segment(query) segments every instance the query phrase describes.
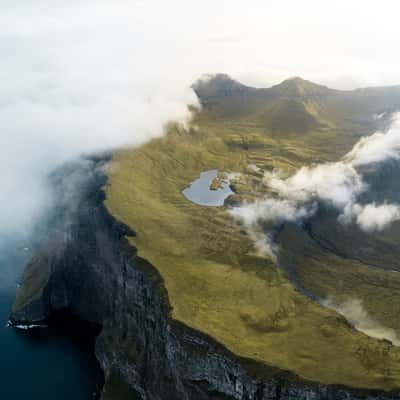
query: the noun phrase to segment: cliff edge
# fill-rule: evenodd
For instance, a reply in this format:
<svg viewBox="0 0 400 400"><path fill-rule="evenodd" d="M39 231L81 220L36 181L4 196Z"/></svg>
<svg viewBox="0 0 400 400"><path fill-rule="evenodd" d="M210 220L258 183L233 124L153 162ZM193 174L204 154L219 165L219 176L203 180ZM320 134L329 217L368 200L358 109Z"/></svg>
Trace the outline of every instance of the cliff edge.
<svg viewBox="0 0 400 400"><path fill-rule="evenodd" d="M84 194L72 212L70 208L58 210L58 217L62 221L40 254L27 266L10 319L13 325L29 325L46 322L55 312L67 310L80 319L101 325L101 331L96 342L96 355L104 372L106 381L102 396L103 400L150 399L154 400L211 399L247 399L251 400L284 399L400 399L400 395L349 389L303 381L290 373L249 360L238 358L209 337L172 320L167 296L161 279L157 272L149 263L137 256L135 249L127 242L126 237L135 234L131 229L113 219L104 206L104 194L102 190L106 177L103 172L104 160L89 162L92 172L87 174L87 163L84 171L87 178ZM83 164L79 163L73 167L68 167L69 174L58 173L56 183L59 189L66 185L73 168L81 169Z"/></svg>

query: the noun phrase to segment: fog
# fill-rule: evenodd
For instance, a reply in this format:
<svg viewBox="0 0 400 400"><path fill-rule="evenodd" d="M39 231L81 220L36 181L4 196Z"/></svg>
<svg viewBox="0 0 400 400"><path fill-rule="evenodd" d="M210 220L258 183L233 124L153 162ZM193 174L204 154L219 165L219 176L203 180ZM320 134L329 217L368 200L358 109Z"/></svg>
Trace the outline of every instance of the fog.
<svg viewBox="0 0 400 400"><path fill-rule="evenodd" d="M384 339L388 340L393 344L400 347L400 339L396 330L385 326L371 317L363 305L362 301L358 299L350 299L340 304L336 303L333 298L329 298L322 301L322 305L338 312L342 315L358 330L373 338Z"/></svg>
<svg viewBox="0 0 400 400"><path fill-rule="evenodd" d="M275 258L277 249L268 235L263 239L262 224L266 222L277 224L284 222L301 222L313 216L318 209L319 205L324 204L333 207L339 211L338 222L346 225L354 222L361 229L367 232L380 231L387 228L391 223L400 220L400 205L384 202L380 204L372 203L360 204L359 199L362 194L370 189L364 180L364 176L358 167L370 165L375 165L400 158L400 114L395 114L393 118L391 125L387 132L377 132L370 136L361 138L343 158L338 161L303 167L291 176L286 176L279 170L264 173L264 183L270 191L269 195L250 203L245 203L231 209L230 213L236 218L242 221L254 238L257 249L263 253Z"/></svg>
<svg viewBox="0 0 400 400"><path fill-rule="evenodd" d="M0 238L5 235L24 235L30 232L35 220L51 206L51 196L45 183L45 176L58 165L81 154L128 145L137 145L153 137L162 135L165 124L171 120L185 121L190 117L187 104L198 104L190 85L204 73L225 72L246 83L261 86L272 85L290 76L296 75L340 88L370 85L400 83L399 56L395 50L400 27L397 23L398 7L396 1L382 1L378 9L372 1L335 2L329 5L318 1L296 2L235 1L203 2L188 1L72 0L68 2L56 0L2 0L0 8L1 81L0 102L0 178L2 183L0 195Z"/></svg>

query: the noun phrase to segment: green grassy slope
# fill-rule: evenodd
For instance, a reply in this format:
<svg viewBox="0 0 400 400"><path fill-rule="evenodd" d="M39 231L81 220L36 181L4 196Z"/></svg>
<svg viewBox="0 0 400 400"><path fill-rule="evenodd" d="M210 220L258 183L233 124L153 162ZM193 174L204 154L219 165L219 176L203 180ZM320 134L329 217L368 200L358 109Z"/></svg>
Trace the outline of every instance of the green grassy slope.
<svg viewBox="0 0 400 400"><path fill-rule="evenodd" d="M342 304L352 300L361 301L363 308L372 319L386 328L400 331L400 322L398 316L400 312L400 274L394 270L377 268L361 260L341 255L335 251L327 250L311 237L306 230L292 224L287 224L280 234L279 241L281 245L280 257L280 263L290 267L295 279L301 287L313 293L323 299L334 299L335 303ZM336 243L348 243L349 237L336 236ZM350 243L354 242L355 235Z"/></svg>
<svg viewBox="0 0 400 400"><path fill-rule="evenodd" d="M196 87L204 109L196 115L192 130L185 132L172 125L165 137L150 142L139 148L115 153L106 190L106 205L115 217L134 228L138 235L129 239L138 249L139 254L157 268L164 280L172 308L172 318L210 335L238 355L294 372L303 378L319 382L388 390L400 387L400 349L385 341L373 339L355 330L338 314L315 303L296 290L281 270L270 259L256 255L252 241L227 212L226 207L201 207L186 200L180 192L203 171L213 169L241 173L234 183L237 192L236 200L250 199L263 193L265 189L261 184L261 175L248 167L250 163L267 170L278 167L291 172L303 165L337 159L349 150L359 136L376 128L375 121L369 113L381 112L386 105L400 104L400 90L395 90L389 95L377 93L378 101L370 103L368 90L365 95L356 92L339 92L297 79L288 81L269 89L254 89L238 84L223 75ZM334 276L336 259L323 256L312 265L309 259L298 259L309 239L290 230L289 240L294 241L292 254L284 254L292 262L307 265L302 280L320 278L319 265ZM348 98L354 99L354 115L340 104ZM320 279L325 283L313 289L323 292L333 281ZM311 255L322 253L313 241L309 246ZM367 283L377 279L377 275L363 274ZM362 290L369 291L368 284ZM354 286L360 286L355 279Z"/></svg>

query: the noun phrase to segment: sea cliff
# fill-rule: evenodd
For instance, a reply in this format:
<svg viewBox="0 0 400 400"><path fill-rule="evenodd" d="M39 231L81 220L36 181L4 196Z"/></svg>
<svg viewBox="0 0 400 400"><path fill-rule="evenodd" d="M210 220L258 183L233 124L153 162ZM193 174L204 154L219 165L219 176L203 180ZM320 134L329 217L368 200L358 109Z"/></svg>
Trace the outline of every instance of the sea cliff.
<svg viewBox="0 0 400 400"><path fill-rule="evenodd" d="M52 175L52 179L59 201L54 217L57 221L47 241L26 268L10 318L11 325L26 325L43 324L59 311L67 311L80 319L98 325L101 329L96 341L96 356L104 372L105 384L102 395L102 400L147 399L151 400L242 399L254 400L279 399L285 400L354 399L400 399L400 394L358 390L304 381L291 373L246 359L239 358L207 336L173 320L167 294L160 276L155 268L137 255L135 248L127 242L126 237L136 235L134 231L112 217L104 205L105 196L103 189L107 179L104 169L109 157L97 157L78 162L61 169Z"/></svg>

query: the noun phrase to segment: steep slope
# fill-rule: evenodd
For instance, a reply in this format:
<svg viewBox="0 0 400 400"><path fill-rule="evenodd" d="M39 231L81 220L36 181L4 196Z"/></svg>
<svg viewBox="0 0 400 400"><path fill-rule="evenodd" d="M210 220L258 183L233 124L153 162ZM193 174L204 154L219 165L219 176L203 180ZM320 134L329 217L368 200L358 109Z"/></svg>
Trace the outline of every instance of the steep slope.
<svg viewBox="0 0 400 400"><path fill-rule="evenodd" d="M315 296L336 295L339 290L335 282L337 272L346 294L353 292L370 298L374 288L390 289L390 295L400 300L397 276L379 269L370 270L363 263L325 247L318 235L327 240L331 237L322 230L334 225L328 212L305 227L287 224L279 230L278 239L283 249L280 261L287 273L277 267L275 260L257 254L253 240L227 212L227 203L253 199L266 193L262 174L251 165L268 172L276 167L289 172L315 162L336 160L346 153L360 136L385 126L385 118L377 119L374 114L400 109L400 88L386 88L347 92L335 91L297 78L268 89L249 88L225 76L217 76L194 86L204 108L194 117L193 128L187 131L171 125L165 137L136 148L116 152L107 174L105 208L100 197L94 206L90 201L81 207L60 248L41 262L33 263L19 292L12 319L16 324L44 319L55 310L66 307L82 317L103 325L97 351L108 381L122 381L121 392L126 392L126 385L135 388L144 399L214 399L223 394L238 399L314 398L321 399L398 398L400 386L400 348L387 341L374 339L358 331L338 313L315 302ZM236 173L232 183L236 194L222 207L203 207L186 201L181 192L202 172L211 169ZM369 301L374 317L384 305L385 296L380 296L378 302ZM389 309L392 320L397 307ZM384 394L395 389L396 394ZM43 277L32 281L31 276Z"/></svg>
<svg viewBox="0 0 400 400"><path fill-rule="evenodd" d="M396 337L400 331L400 325L398 317L400 310L400 268L399 257L400 225L397 220L381 232L364 232L354 223L346 225L337 222L338 214L334 209L324 208L302 228L288 224L278 236L282 247L280 263L287 267L295 280L302 288L313 293L320 298L334 300L338 305L350 302L358 302L363 306L359 308L364 315L359 315L360 324L365 319L373 320L377 328L383 332L394 330ZM363 200L367 202L375 201L379 204L386 202L398 202L400 190L398 178L400 163L391 161L378 166L374 164L366 173L366 179L370 188Z"/></svg>
<svg viewBox="0 0 400 400"><path fill-rule="evenodd" d="M323 127L323 124L318 121L318 115L315 116L310 113L303 102L298 100L281 98L275 101L264 111L259 114L258 117L264 126L269 130L272 135L281 134L285 135L292 134L303 134L308 132L315 131Z"/></svg>
<svg viewBox="0 0 400 400"><path fill-rule="evenodd" d="M257 166L263 161L268 165L268 158L281 153L280 142L269 138L269 142L264 142L265 132L246 131L241 125L241 135L244 140L259 141L248 151L227 145L233 132L224 125L204 125L204 114L195 122L199 129L189 132L171 131L165 138L153 142L136 150L123 152L115 156L114 160L120 166L111 177L107 192L107 205L115 217L136 228L138 237L130 239L141 255L159 270L164 279L172 307L172 317L195 329L208 333L236 354L284 369L289 369L305 379L327 383L345 384L350 386L390 388L390 381L400 376L397 370L397 359L400 349L370 339L350 328L345 320L309 300L296 291L268 259L257 256L253 249L252 242L226 213L225 209L200 207L182 199L181 190L203 170L216 168L244 174L236 195L248 196L258 184L247 171L248 164L257 156ZM291 150L300 158L304 156L300 143ZM385 364L390 373L379 370L382 360L378 355L385 354ZM372 354L372 362L359 356L365 352ZM265 153L267 143L270 151Z"/></svg>

